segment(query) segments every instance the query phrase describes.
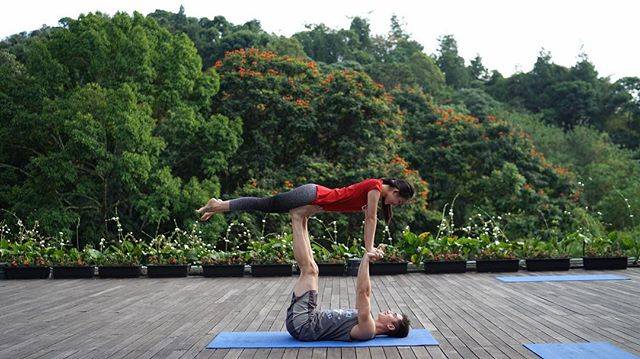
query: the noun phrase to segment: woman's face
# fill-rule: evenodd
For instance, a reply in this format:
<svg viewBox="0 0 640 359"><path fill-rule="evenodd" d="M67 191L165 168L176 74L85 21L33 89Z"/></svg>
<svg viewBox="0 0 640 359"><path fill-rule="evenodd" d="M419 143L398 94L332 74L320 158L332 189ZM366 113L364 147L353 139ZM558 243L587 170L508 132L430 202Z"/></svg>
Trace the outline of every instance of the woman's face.
<svg viewBox="0 0 640 359"><path fill-rule="evenodd" d="M406 203L407 200L401 196L400 197L399 190L394 188L390 188L389 191L386 196L385 200L385 204L395 205L393 206L400 205Z"/></svg>

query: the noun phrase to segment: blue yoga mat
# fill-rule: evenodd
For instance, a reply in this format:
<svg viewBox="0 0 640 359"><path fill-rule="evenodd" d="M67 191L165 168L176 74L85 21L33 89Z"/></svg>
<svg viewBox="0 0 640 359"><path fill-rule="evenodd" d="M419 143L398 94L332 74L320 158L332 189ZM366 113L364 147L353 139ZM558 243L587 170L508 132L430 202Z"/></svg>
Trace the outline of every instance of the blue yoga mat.
<svg viewBox="0 0 640 359"><path fill-rule="evenodd" d="M542 275L520 276L496 276L497 279L503 282L527 282L550 281L589 281L612 280L625 280L630 278L623 276L611 274L595 274L591 275Z"/></svg>
<svg viewBox="0 0 640 359"><path fill-rule="evenodd" d="M609 343L605 342L592 342L588 343L556 343L534 344L524 344L525 347L544 359L632 359L640 359L640 357L624 351Z"/></svg>
<svg viewBox="0 0 640 359"><path fill-rule="evenodd" d="M363 347L386 346L407 346L438 345L437 341L432 337L428 330L424 329L411 329L408 336L404 338L398 338L383 336L378 336L372 340L347 342L341 341L313 341L309 342L299 341L295 339L287 332L221 332L208 344L207 348L213 349L228 348L297 348L320 347Z"/></svg>

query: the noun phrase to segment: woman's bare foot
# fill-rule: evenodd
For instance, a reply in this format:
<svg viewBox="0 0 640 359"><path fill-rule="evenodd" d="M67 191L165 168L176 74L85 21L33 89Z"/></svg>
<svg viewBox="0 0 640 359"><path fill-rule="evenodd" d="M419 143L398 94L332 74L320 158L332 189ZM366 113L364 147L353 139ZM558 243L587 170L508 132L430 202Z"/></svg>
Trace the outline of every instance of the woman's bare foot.
<svg viewBox="0 0 640 359"><path fill-rule="evenodd" d="M201 221L205 221L209 219L212 215L218 212L224 212L224 201L213 198L211 198L206 205L197 210L197 212L204 215L200 219Z"/></svg>

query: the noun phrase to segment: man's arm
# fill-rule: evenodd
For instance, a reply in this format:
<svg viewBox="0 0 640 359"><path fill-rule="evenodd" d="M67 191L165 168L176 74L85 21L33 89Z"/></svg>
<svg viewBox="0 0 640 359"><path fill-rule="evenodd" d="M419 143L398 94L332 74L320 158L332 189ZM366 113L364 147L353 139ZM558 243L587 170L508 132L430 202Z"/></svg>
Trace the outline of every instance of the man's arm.
<svg viewBox="0 0 640 359"><path fill-rule="evenodd" d="M358 323L351 331L351 337L355 339L364 340L370 339L375 336L375 322L371 314L370 295L371 297L371 286L369 272L369 262L372 254L368 252L365 252L360 264L357 277L356 286L356 308L358 312Z"/></svg>
<svg viewBox="0 0 640 359"><path fill-rule="evenodd" d="M365 214L364 234L365 250L368 252L373 252L375 232L376 232L377 218L377 209L378 203L380 196L380 192L377 190L370 190L367 195L367 206Z"/></svg>

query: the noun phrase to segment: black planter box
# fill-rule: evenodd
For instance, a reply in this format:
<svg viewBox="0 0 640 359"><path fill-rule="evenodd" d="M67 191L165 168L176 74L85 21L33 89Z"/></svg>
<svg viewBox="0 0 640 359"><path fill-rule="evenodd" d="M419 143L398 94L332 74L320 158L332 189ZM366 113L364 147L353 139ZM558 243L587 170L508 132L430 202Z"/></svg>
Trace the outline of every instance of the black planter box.
<svg viewBox="0 0 640 359"><path fill-rule="evenodd" d="M156 278L179 277L187 277L189 271L190 265L184 264L180 265L147 265L147 278Z"/></svg>
<svg viewBox="0 0 640 359"><path fill-rule="evenodd" d="M377 275L398 274L403 274L407 273L408 262L375 262L369 264L369 271L370 275Z"/></svg>
<svg viewBox="0 0 640 359"><path fill-rule="evenodd" d="M583 265L585 270L593 270L616 269L626 269L627 267L628 258L626 257L583 257Z"/></svg>
<svg viewBox="0 0 640 359"><path fill-rule="evenodd" d="M7 266L7 264L5 263L0 263L0 280L5 279L5 269Z"/></svg>
<svg viewBox="0 0 640 359"><path fill-rule="evenodd" d="M21 266L17 267L5 267L5 275L6 279L48 279L50 274L50 267L46 266L42 266L24 267Z"/></svg>
<svg viewBox="0 0 640 359"><path fill-rule="evenodd" d="M519 268L519 259L500 259L496 260L476 260L476 268L477 272L517 272Z"/></svg>
<svg viewBox="0 0 640 359"><path fill-rule="evenodd" d="M429 274L450 273L462 273L466 272L466 260L446 261L442 261L428 260L424 262L424 272Z"/></svg>
<svg viewBox="0 0 640 359"><path fill-rule="evenodd" d="M349 258L347 262L347 275L353 276L357 276L358 271L361 260L358 258Z"/></svg>
<svg viewBox="0 0 640 359"><path fill-rule="evenodd" d="M527 258L525 261L527 271L568 271L570 268L570 258Z"/></svg>
<svg viewBox="0 0 640 359"><path fill-rule="evenodd" d="M55 279L64 279L87 278L93 278L95 269L94 266L52 266L52 277Z"/></svg>
<svg viewBox="0 0 640 359"><path fill-rule="evenodd" d="M288 264L251 264L251 272L252 276L256 277L279 276L292 276L292 265Z"/></svg>
<svg viewBox="0 0 640 359"><path fill-rule="evenodd" d="M101 278L130 278L139 277L141 274L141 266L98 266L98 276Z"/></svg>
<svg viewBox="0 0 640 359"><path fill-rule="evenodd" d="M244 273L245 264L233 264L231 265L202 265L203 272L202 273L204 277L242 277Z"/></svg>
<svg viewBox="0 0 640 359"><path fill-rule="evenodd" d="M319 273L320 276L343 276L345 272L345 263L318 263Z"/></svg>

